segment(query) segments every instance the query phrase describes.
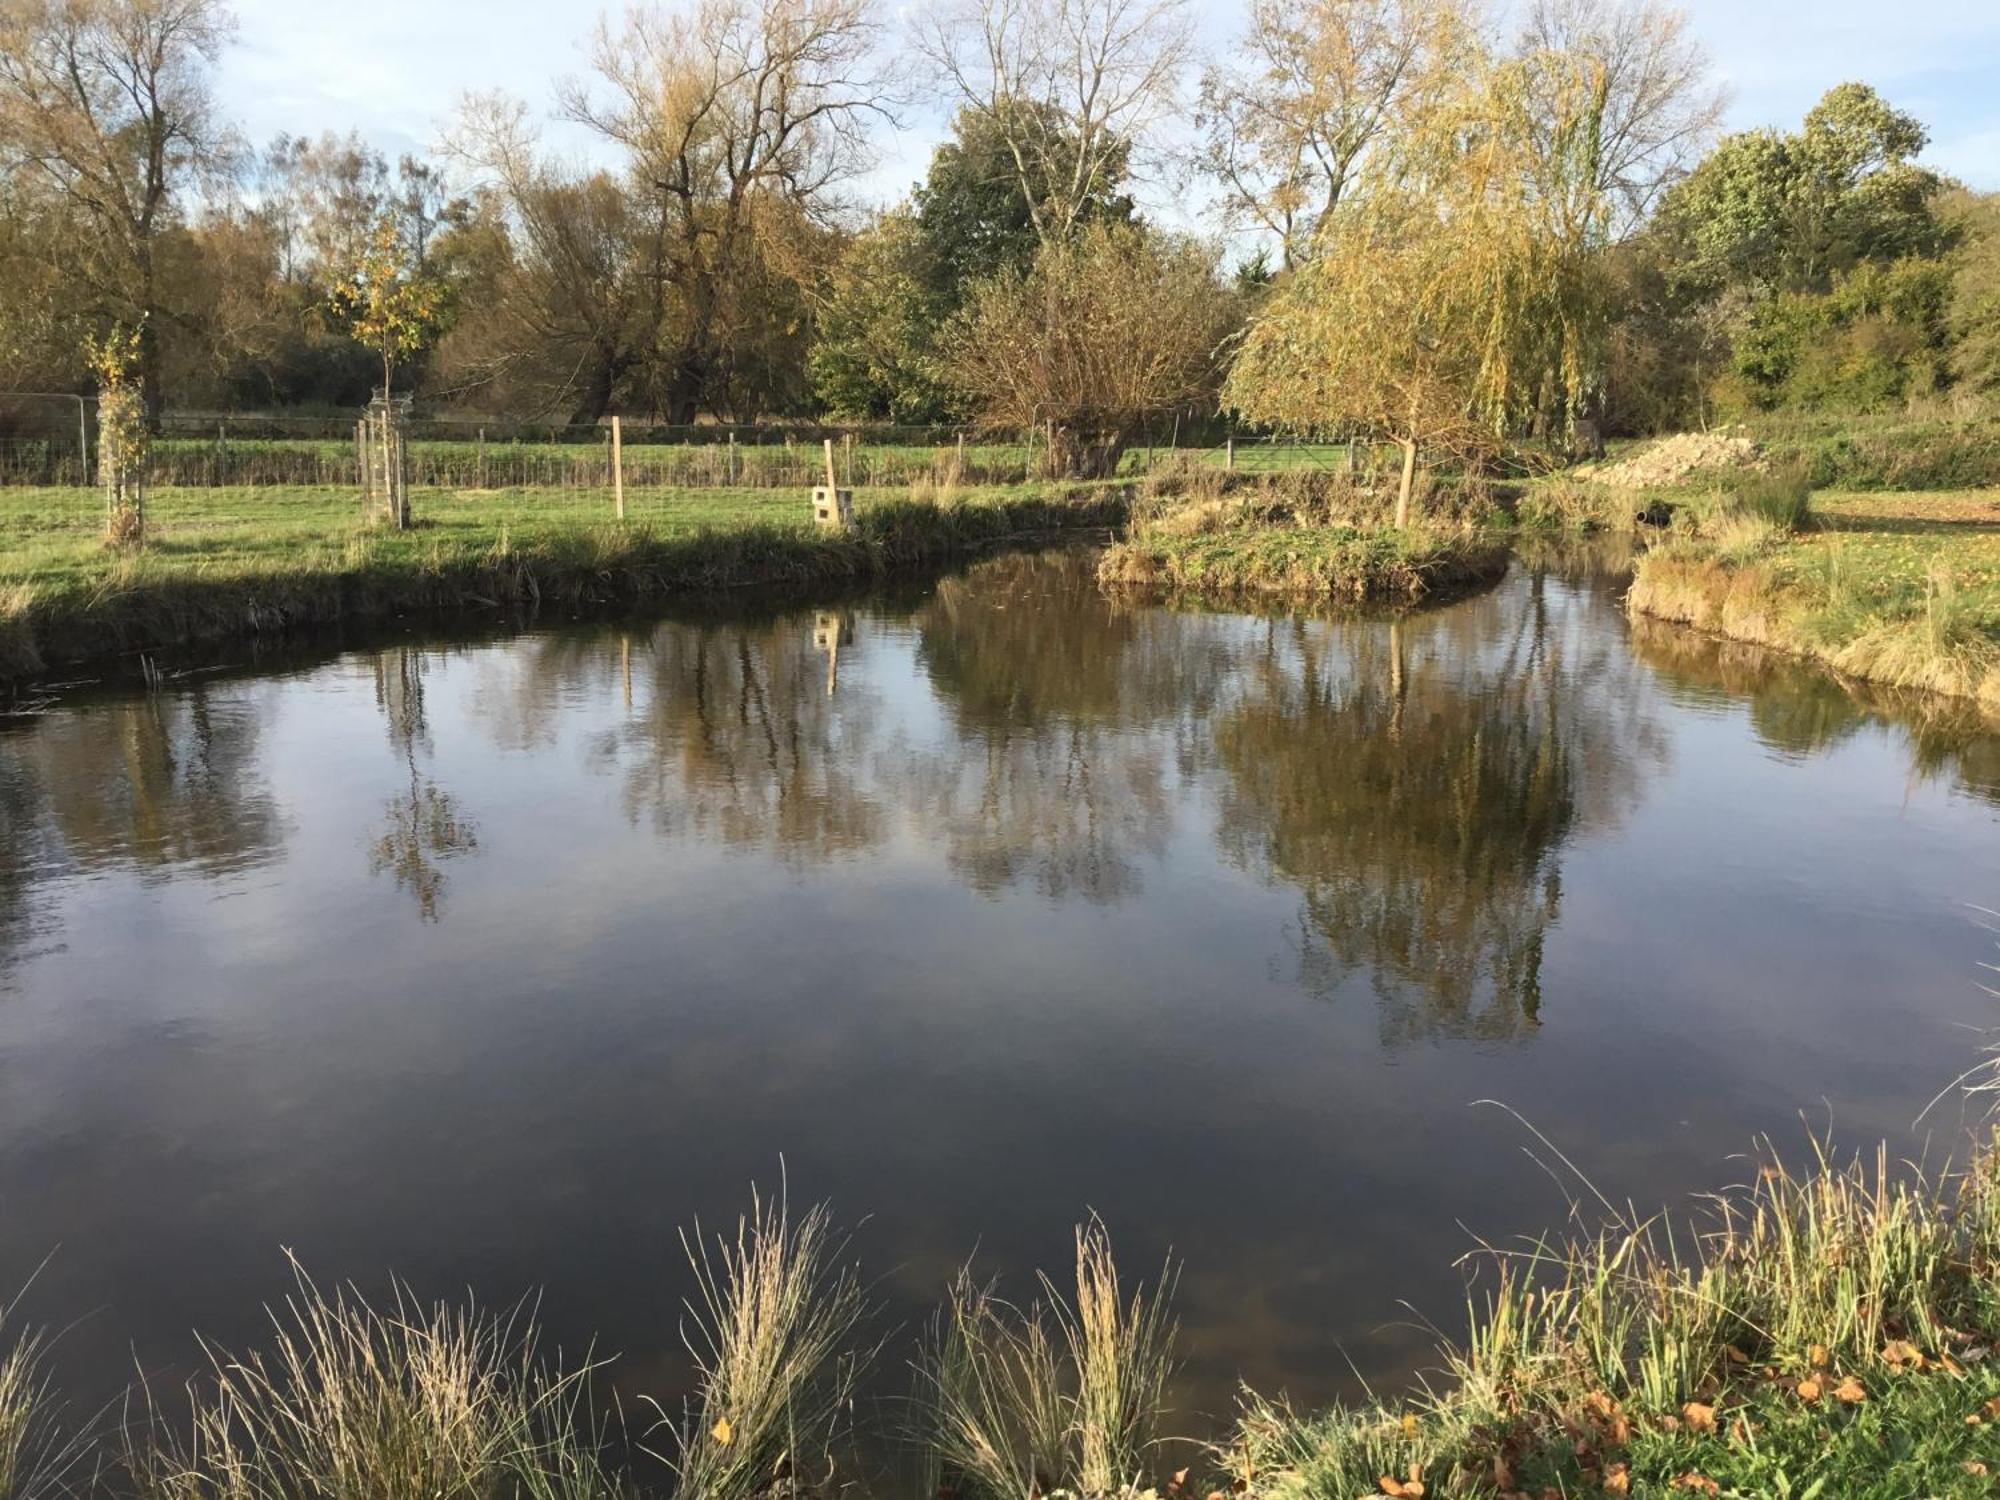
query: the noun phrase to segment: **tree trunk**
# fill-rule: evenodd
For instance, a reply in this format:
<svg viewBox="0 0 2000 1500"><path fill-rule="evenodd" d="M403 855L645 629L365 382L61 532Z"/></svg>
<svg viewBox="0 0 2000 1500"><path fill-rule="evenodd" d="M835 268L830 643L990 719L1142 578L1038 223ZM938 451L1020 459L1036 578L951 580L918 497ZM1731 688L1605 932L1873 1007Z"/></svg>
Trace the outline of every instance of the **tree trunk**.
<svg viewBox="0 0 2000 1500"><path fill-rule="evenodd" d="M1398 440L1404 454L1395 515L1395 526L1401 531L1410 526L1412 497L1415 477L1417 454L1417 442L1413 439Z"/></svg>
<svg viewBox="0 0 2000 1500"><path fill-rule="evenodd" d="M164 394L161 370L162 358L157 330L152 317L147 315L141 318L138 331L139 378L141 409L146 432L155 435L159 434L164 408Z"/></svg>
<svg viewBox="0 0 2000 1500"><path fill-rule="evenodd" d="M1087 434L1053 423L1048 428L1048 445L1044 462L1045 476L1054 479L1103 479L1115 476L1126 445L1125 435L1119 432Z"/></svg>

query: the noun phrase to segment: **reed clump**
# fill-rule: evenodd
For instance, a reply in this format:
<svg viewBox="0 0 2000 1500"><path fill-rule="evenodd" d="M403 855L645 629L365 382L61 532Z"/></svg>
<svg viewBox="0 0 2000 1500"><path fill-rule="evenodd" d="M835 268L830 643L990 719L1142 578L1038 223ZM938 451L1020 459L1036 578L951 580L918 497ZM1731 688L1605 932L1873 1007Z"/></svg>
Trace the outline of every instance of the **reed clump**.
<svg viewBox="0 0 2000 1500"><path fill-rule="evenodd" d="M439 1500L611 1500L619 1485L600 1460L585 1401L588 1364L565 1372L541 1361L530 1308L490 1314L473 1305L422 1305L400 1286L388 1306L377 1308L349 1287L325 1291L297 1270L297 1290L274 1315L270 1348L235 1356L211 1347L206 1372L188 1386L186 1419L168 1417L149 1400L149 1422L128 1442L127 1467L139 1500L348 1500L352 1497L435 1497Z"/></svg>
<svg viewBox="0 0 2000 1500"><path fill-rule="evenodd" d="M0 1500L50 1500L72 1492L72 1481L79 1477L88 1455L88 1432L66 1433L61 1425L59 1407L45 1372L46 1343L38 1332L14 1328L9 1306L0 1302Z"/></svg>
<svg viewBox="0 0 2000 1500"><path fill-rule="evenodd" d="M1124 1296L1108 1233L1094 1220L1076 1231L1073 1297L1044 1275L1039 1296L1024 1308L1010 1303L966 1271L954 1282L919 1365L916 1399L922 1441L936 1468L939 1492L991 1500L1028 1500L1061 1494L1092 1497L1133 1495L1148 1489L1159 1466L1162 1421L1174 1362L1175 1325L1170 1308L1175 1271L1169 1260L1151 1290L1142 1285Z"/></svg>
<svg viewBox="0 0 2000 1500"><path fill-rule="evenodd" d="M696 1366L696 1386L685 1411L673 1419L661 1417L671 1443L666 1457L676 1475L675 1495L683 1500L748 1500L748 1496L811 1495L831 1486L838 1432L850 1413L855 1382L869 1355L854 1345L866 1308L859 1276L841 1257L842 1247L822 1206L794 1220L783 1196L757 1199L731 1235L705 1242L698 1230L682 1239L699 1287L687 1341Z"/></svg>

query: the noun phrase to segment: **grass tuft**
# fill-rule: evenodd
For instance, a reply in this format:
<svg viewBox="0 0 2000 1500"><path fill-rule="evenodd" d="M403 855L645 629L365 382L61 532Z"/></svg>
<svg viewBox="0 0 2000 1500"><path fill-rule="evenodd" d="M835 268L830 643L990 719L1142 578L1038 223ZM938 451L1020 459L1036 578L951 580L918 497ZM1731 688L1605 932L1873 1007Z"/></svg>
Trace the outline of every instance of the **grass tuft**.
<svg viewBox="0 0 2000 1500"><path fill-rule="evenodd" d="M296 1267L297 1291L273 1317L272 1347L237 1358L210 1348L208 1372L187 1389L191 1416L173 1423L152 1406L153 1421L128 1448L128 1466L140 1500L338 1500L421 1496L456 1500L610 1500L618 1486L600 1462L582 1398L589 1366L564 1373L542 1365L528 1309L495 1316L474 1306L420 1305L400 1286L388 1308L377 1309L350 1288L324 1292Z"/></svg>
<svg viewBox="0 0 2000 1500"><path fill-rule="evenodd" d="M1143 1491L1156 1461L1176 1333L1170 1310L1175 1271L1169 1261L1155 1286L1123 1295L1109 1237L1098 1221L1077 1229L1074 1296L1069 1299L1047 1276L1041 1278L1042 1298L1021 1309L964 1271L954 1283L918 1367L917 1409L921 1415L924 1443L939 1469L940 1489L996 1500L1029 1500L1057 1493L1102 1497Z"/></svg>
<svg viewBox="0 0 2000 1500"><path fill-rule="evenodd" d="M696 1390L680 1420L668 1422L674 1450L665 1456L677 1473L676 1495L692 1500L734 1500L812 1485L832 1469L836 1436L849 1411L855 1381L866 1358L851 1347L865 1308L858 1275L838 1261L841 1253L824 1206L792 1220L783 1192L769 1200L758 1195L733 1234L708 1243L697 1231L682 1238L700 1290L687 1340L697 1368Z"/></svg>

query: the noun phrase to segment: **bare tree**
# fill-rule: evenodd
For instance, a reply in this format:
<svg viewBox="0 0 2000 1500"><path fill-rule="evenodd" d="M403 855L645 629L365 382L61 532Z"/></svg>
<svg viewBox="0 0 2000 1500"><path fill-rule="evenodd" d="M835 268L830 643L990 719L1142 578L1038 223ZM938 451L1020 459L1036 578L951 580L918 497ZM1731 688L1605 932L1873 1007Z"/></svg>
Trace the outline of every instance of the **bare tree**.
<svg viewBox="0 0 2000 1500"><path fill-rule="evenodd" d="M1198 121L1204 133L1198 163L1222 188L1224 210L1234 227L1262 229L1276 239L1286 267L1300 260L1380 142L1415 123L1457 89L1479 46L1470 0L1252 0L1248 29L1234 61L1210 68L1203 77Z"/></svg>
<svg viewBox="0 0 2000 1500"><path fill-rule="evenodd" d="M1534 0L1517 46L1517 65L1529 73L1529 94L1551 102L1533 139L1543 160L1572 154L1562 144L1569 123L1554 103L1570 95L1590 97L1589 155L1576 185L1613 206L1607 233L1630 227L1644 217L1663 188L1679 177L1707 146L1727 104L1725 92L1711 80L1709 56L1690 32L1685 13L1647 0Z"/></svg>
<svg viewBox="0 0 2000 1500"><path fill-rule="evenodd" d="M867 164L870 120L893 117L894 93L872 0L698 0L691 12L670 14L634 9L620 27L601 26L594 52L595 82L567 84L562 95L563 113L624 150L633 182L650 201L653 219L648 272L655 291L656 344L671 351L655 398L677 421L688 421L713 392L725 360L716 344L731 281L760 259L760 228L831 214L839 207L834 192Z"/></svg>
<svg viewBox="0 0 2000 1500"><path fill-rule="evenodd" d="M1109 180L1122 171L1134 148L1180 106L1180 89L1192 39L1187 0L953 0L921 15L913 26L914 47L935 74L940 91L960 108L989 123L1005 142L1037 236L1044 245L1073 233Z"/></svg>
<svg viewBox="0 0 2000 1500"><path fill-rule="evenodd" d="M1116 473L1122 453L1149 421L1175 409L1213 408L1223 346L1235 331L1237 307L1217 279L1213 248L1196 241L1164 238L1130 226L1087 225L1070 239L1045 246L1026 275L1007 272L978 283L945 340L944 372L984 420L997 428L1039 429L1046 435L1045 466L1051 477L1106 478Z"/></svg>
<svg viewBox="0 0 2000 1500"><path fill-rule="evenodd" d="M507 254L479 306L469 309L439 351L449 377L461 386L500 390L536 408L565 410L574 421L593 422L611 406L616 386L638 362L648 291L644 274L650 240L626 186L609 173L572 170L546 156L520 102L489 94L466 99L447 142L447 152L477 174L505 227Z"/></svg>
<svg viewBox="0 0 2000 1500"><path fill-rule="evenodd" d="M37 173L55 186L91 226L91 252L78 267L112 318L138 327L140 397L149 424L156 424L161 410L159 240L189 179L226 162L231 144L216 119L208 71L231 33L232 20L218 0L0 0L0 167Z"/></svg>

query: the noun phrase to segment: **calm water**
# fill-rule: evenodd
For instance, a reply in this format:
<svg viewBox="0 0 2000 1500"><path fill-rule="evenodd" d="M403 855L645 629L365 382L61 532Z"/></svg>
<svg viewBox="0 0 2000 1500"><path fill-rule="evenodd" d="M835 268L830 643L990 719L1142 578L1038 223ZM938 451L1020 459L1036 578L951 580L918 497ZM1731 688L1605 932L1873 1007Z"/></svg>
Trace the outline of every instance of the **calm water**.
<svg viewBox="0 0 2000 1500"><path fill-rule="evenodd" d="M1401 622L1292 620L1113 606L1091 585L1088 558L1002 558L907 597L758 616L566 627L473 644L399 644L137 696L79 700L0 734L0 1287L15 1288L50 1254L29 1307L60 1325L64 1380L93 1397L146 1367L187 1369L197 1328L232 1345L254 1340L292 1248L316 1274L506 1301L532 1289L566 1348L600 1334L629 1390L678 1390L679 1226L733 1216L753 1179L836 1204L891 1320L911 1324L968 1251L1011 1282L1064 1261L1069 1225L1097 1210L1135 1270L1181 1255L1190 1411L1222 1409L1237 1375L1311 1401L1408 1368L1425 1346L1399 1299L1452 1324L1462 1250L1558 1220L1565 1201L1493 1098L1515 1105L1610 1193L1652 1205L1725 1182L1755 1132L1802 1141L1801 1112L1852 1137L1896 1137L2000 1015L1975 982L1994 942L1966 903L2000 906L2000 742L1948 721L1922 730L1867 711L1812 673L1624 621L1613 576L1576 560L1522 565L1491 595Z"/></svg>

